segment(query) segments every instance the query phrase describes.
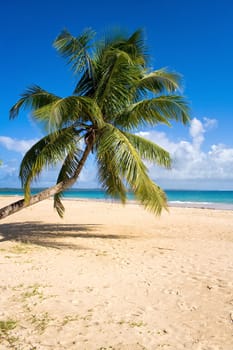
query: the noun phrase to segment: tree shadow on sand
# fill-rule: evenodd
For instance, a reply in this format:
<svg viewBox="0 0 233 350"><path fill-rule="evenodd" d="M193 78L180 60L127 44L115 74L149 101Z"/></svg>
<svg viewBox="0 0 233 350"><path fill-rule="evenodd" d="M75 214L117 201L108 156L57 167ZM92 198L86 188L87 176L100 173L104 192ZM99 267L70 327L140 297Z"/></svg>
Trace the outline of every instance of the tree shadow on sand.
<svg viewBox="0 0 233 350"><path fill-rule="evenodd" d="M132 238L132 236L125 235L109 234L105 234L97 231L103 225L95 224L85 224L81 225L71 224L47 224L40 222L34 221L36 222L18 222L0 225L0 243L6 241L14 241L42 246L47 247L60 249L64 248L73 249L88 249L72 242L77 238L112 239L123 239Z"/></svg>

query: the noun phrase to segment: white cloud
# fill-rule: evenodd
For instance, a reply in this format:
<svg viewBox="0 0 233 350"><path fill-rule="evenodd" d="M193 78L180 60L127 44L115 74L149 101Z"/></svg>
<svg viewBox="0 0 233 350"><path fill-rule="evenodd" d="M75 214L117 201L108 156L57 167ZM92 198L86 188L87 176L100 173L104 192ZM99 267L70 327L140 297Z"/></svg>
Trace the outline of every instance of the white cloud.
<svg viewBox="0 0 233 350"><path fill-rule="evenodd" d="M210 129L217 126L217 121L214 119L203 118L203 122L195 117L190 124L189 133L192 141L186 140L175 142L168 139L165 133L155 131L147 132L139 132L140 135L158 144L169 151L173 161L171 170L168 170L149 164L150 175L154 180L158 181L162 180L163 183L174 181L174 185L178 181L179 183L187 181L192 181L193 183L192 187L199 188L201 181L208 182L216 188L218 188L218 184L225 181L233 181L233 148L230 148L223 144L213 144L207 152L203 151L202 146L205 140L206 134Z"/></svg>
<svg viewBox="0 0 233 350"><path fill-rule="evenodd" d="M205 130L209 130L213 129L217 127L218 123L216 119L212 119L205 117L203 118L204 122L204 126Z"/></svg>
<svg viewBox="0 0 233 350"><path fill-rule="evenodd" d="M201 134L202 136L205 131L204 127L201 121L196 118L194 118L193 120L192 118L190 125L189 132L193 139L197 138L195 137L200 137Z"/></svg>
<svg viewBox="0 0 233 350"><path fill-rule="evenodd" d="M14 158L14 159L7 160L3 160L3 163L0 168L0 187L19 187L20 185L19 179L18 178L19 164L19 160Z"/></svg>
<svg viewBox="0 0 233 350"><path fill-rule="evenodd" d="M0 144L8 150L17 152L23 154L34 144L38 141L37 139L23 140L14 139L10 137L4 136L0 136Z"/></svg>
<svg viewBox="0 0 233 350"><path fill-rule="evenodd" d="M204 135L205 131L204 126L201 122L201 121L195 118L191 120L191 122L189 132L193 140L193 144L195 147L195 148L199 149L204 140Z"/></svg>

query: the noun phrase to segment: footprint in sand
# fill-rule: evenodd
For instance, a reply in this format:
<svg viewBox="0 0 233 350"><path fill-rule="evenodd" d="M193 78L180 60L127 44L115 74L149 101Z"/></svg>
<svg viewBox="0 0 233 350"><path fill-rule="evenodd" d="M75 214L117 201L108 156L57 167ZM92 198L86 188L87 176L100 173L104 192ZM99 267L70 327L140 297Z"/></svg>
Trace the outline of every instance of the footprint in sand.
<svg viewBox="0 0 233 350"><path fill-rule="evenodd" d="M197 310L198 307L195 305L189 305L185 302L183 301L179 301L178 300L177 305L181 310L188 311L193 311Z"/></svg>
<svg viewBox="0 0 233 350"><path fill-rule="evenodd" d="M171 289L164 289L161 291L165 294L178 295L182 294L177 290Z"/></svg>

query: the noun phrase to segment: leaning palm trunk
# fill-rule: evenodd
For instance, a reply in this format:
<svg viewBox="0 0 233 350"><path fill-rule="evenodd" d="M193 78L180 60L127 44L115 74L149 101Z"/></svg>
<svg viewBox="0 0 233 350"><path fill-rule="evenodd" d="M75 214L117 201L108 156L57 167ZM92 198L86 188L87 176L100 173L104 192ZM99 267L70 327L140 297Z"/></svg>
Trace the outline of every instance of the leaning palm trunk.
<svg viewBox="0 0 233 350"><path fill-rule="evenodd" d="M23 209L33 205L61 192L73 186L77 179L81 171L90 152L92 148L92 144L87 144L87 145L80 160L78 168L76 170L75 174L70 178L66 180L62 181L55 185L35 195L31 196L29 200L22 199L8 205L0 209L0 220L5 218Z"/></svg>

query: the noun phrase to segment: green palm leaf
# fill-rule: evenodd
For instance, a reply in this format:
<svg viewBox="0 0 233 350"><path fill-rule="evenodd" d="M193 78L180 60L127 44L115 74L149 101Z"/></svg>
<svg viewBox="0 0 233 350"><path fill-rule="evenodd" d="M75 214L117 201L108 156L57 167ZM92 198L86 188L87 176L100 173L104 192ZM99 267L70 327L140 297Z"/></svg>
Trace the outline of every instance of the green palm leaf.
<svg viewBox="0 0 233 350"><path fill-rule="evenodd" d="M80 36L76 37L72 36L69 32L65 30L61 32L61 34L56 38L54 42L54 46L63 57L68 58L68 63L71 64L72 69L75 73L82 72L88 67L91 75L91 60L90 56L88 52L92 45L90 43L95 35L94 31L87 29Z"/></svg>
<svg viewBox="0 0 233 350"><path fill-rule="evenodd" d="M70 124L75 126L79 126L86 122L92 122L94 126L102 127L104 123L101 111L99 107L94 100L88 97L82 96L70 96L65 98L56 100L56 101L48 105L42 107L34 111L34 116L39 120L45 123L47 128L50 132Z"/></svg>
<svg viewBox="0 0 233 350"><path fill-rule="evenodd" d="M180 88L181 78L180 74L175 73L171 73L169 72L165 69L161 69L154 71L144 75L140 80L137 86L139 90L141 90L145 92L148 90L156 94L166 93L172 93L176 91Z"/></svg>
<svg viewBox="0 0 233 350"><path fill-rule="evenodd" d="M96 68L95 70L92 66L92 72L91 76L88 69L85 71L75 87L74 94L82 96L86 96L93 97L95 92L96 84L97 86L96 75Z"/></svg>
<svg viewBox="0 0 233 350"><path fill-rule="evenodd" d="M127 33L124 33L120 30L115 29L115 30L110 32L106 34L104 40L97 44L97 48L102 62L104 54L110 50L114 51L119 50L126 53L136 65L140 65L144 67L148 61L147 47L145 46L145 42L143 34L143 30L139 29L134 32L131 36L127 37Z"/></svg>
<svg viewBox="0 0 233 350"><path fill-rule="evenodd" d="M119 116L115 118L115 125L117 125L128 130L137 128L140 126L147 126L149 125L154 126L160 123L170 126L170 120L180 121L185 124L189 121L189 108L186 102L183 97L179 96L162 96L154 98L147 100L143 100L134 104L132 104L124 111Z"/></svg>
<svg viewBox="0 0 233 350"><path fill-rule="evenodd" d="M109 159L110 154L107 152L100 155L99 154L97 155L98 159L97 166L98 164L98 178L99 182L102 186L102 187L106 192L109 195L114 198L119 199L120 199L123 204L126 202L126 196L127 190L121 177L118 173L118 169L116 167L116 163Z"/></svg>
<svg viewBox="0 0 233 350"><path fill-rule="evenodd" d="M147 169L140 156L127 137L116 128L109 124L103 128L101 136L101 141L98 140L98 146L99 158L104 162L107 158L108 164L105 169L113 169L114 173L123 181L126 181L135 195L140 201L146 207L157 214L161 212L162 208L166 208L166 196L162 190L152 182L147 173ZM104 154L104 158L101 159L101 154Z"/></svg>
<svg viewBox="0 0 233 350"><path fill-rule="evenodd" d="M33 111L39 108L41 108L50 104L60 99L59 98L59 97L51 93L50 93L36 85L32 85L32 86L28 88L19 100L10 110L10 118L13 119L18 115L21 108L29 108L33 110Z"/></svg>
<svg viewBox="0 0 233 350"><path fill-rule="evenodd" d="M171 164L171 159L169 153L165 150L153 142L149 141L149 140L134 134L126 133L128 132L123 132L123 133L128 139L133 146L137 151L142 159L147 160L156 164L160 166L163 166L167 168L170 168Z"/></svg>
<svg viewBox="0 0 233 350"><path fill-rule="evenodd" d="M128 88L131 86L136 84L135 83L138 79L138 67L133 64L129 55L122 51L114 50L116 51L111 50L99 74L101 77L98 81L98 85L95 92L95 98L102 109L104 114L109 116L111 119L112 114L116 114L124 108L130 103L134 96L134 92Z"/></svg>
<svg viewBox="0 0 233 350"><path fill-rule="evenodd" d="M37 179L43 169L48 166L55 165L59 162L65 157L67 153L76 148L76 144L77 134L73 129L68 128L60 131L54 134L46 136L36 143L25 155L23 159L20 167L20 171L19 175L23 186L25 191L25 196L26 202L30 197L30 185L32 181Z"/></svg>
<svg viewBox="0 0 233 350"><path fill-rule="evenodd" d="M148 51L147 46L146 48L143 32L143 30L139 29L138 29L130 36L126 43L126 45L123 45L122 49L129 54L134 60L135 64L145 67L149 62L149 58Z"/></svg>

